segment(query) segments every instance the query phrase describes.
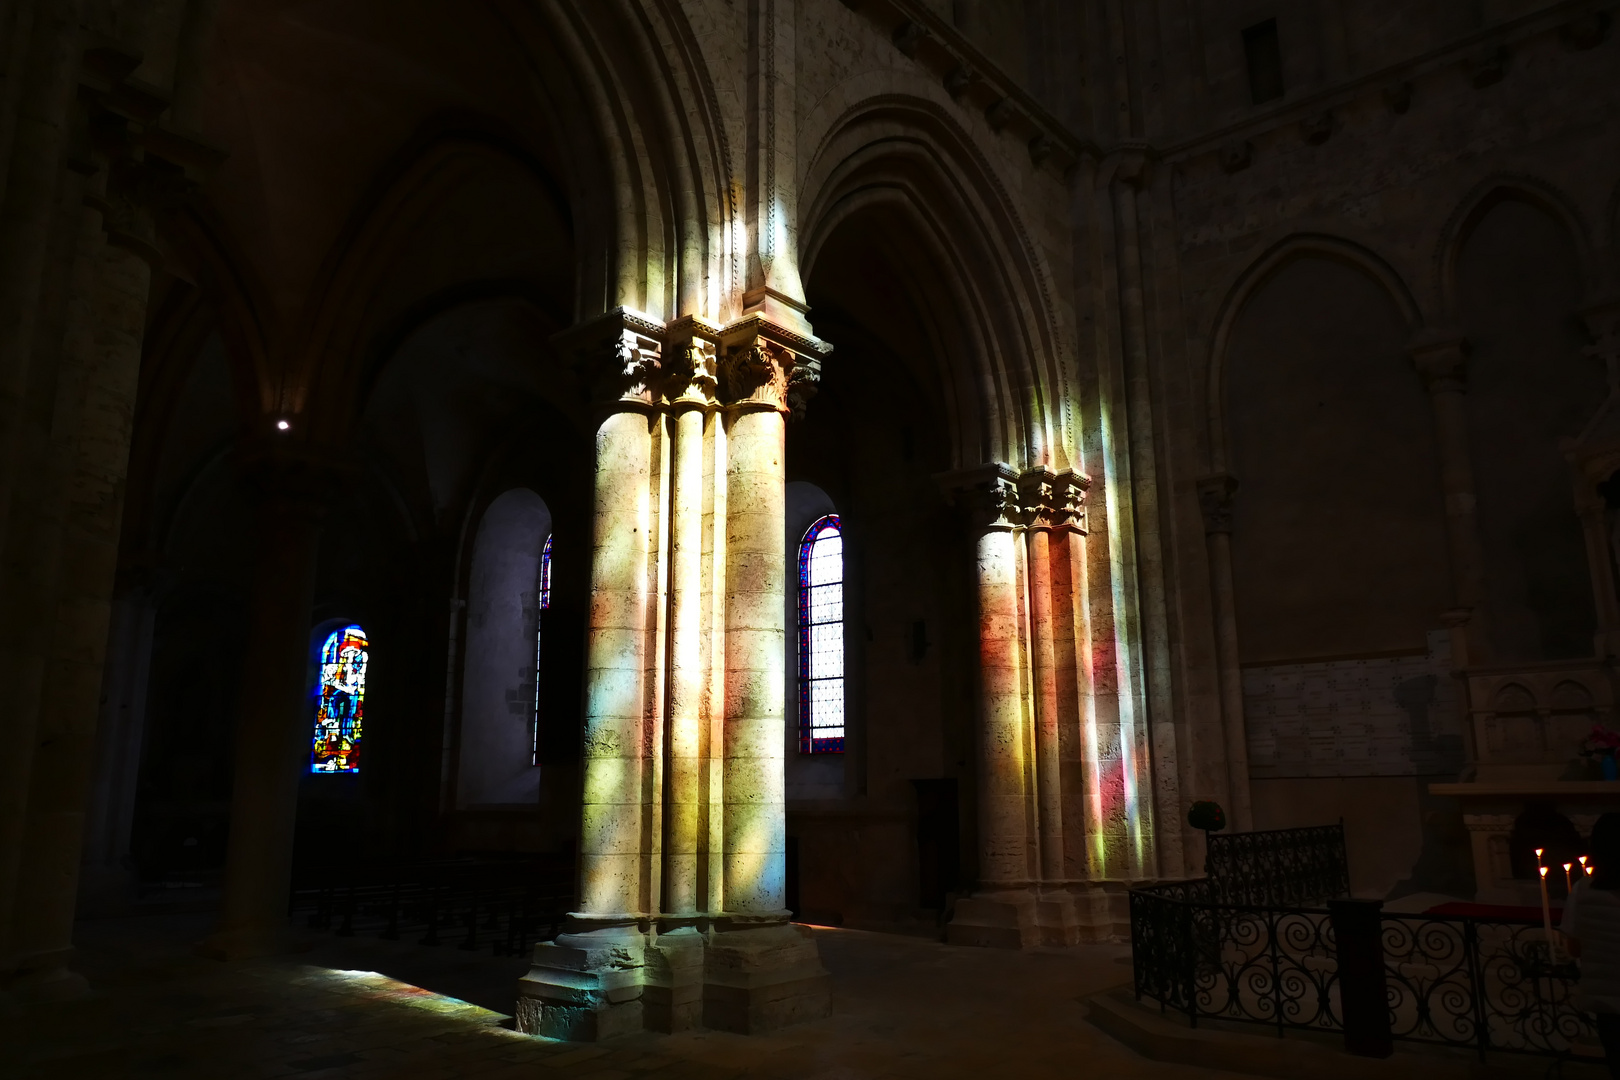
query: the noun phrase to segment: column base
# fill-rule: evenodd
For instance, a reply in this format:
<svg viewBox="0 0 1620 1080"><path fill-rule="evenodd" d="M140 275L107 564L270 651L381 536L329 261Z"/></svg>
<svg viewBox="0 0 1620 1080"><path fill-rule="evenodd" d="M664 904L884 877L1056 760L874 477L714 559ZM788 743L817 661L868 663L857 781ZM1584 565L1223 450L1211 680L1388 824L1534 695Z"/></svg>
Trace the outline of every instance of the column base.
<svg viewBox="0 0 1620 1080"><path fill-rule="evenodd" d="M570 1041L599 1041L644 1030L643 980L646 962L645 936L632 926L561 935L555 943L541 943L534 947L531 971L519 981L515 1024L522 1033Z"/></svg>
<svg viewBox="0 0 1620 1080"><path fill-rule="evenodd" d="M643 992L644 1022L647 1029L664 1033L672 1033L700 1027L703 1023L704 975L706 939L697 929L688 927L659 935L654 943L647 946L645 982Z"/></svg>
<svg viewBox="0 0 1620 1080"><path fill-rule="evenodd" d="M828 1015L830 1011L830 977L822 965L812 931L803 926L785 922L769 922L762 925L735 926L715 932L704 955L703 1018L706 1027L742 1034L757 1034Z"/></svg>
<svg viewBox="0 0 1620 1080"><path fill-rule="evenodd" d="M1049 946L1074 946L1087 939L1083 908L1075 895L1065 890L1046 891L1042 890L1036 893L1035 916L1039 944Z"/></svg>
<svg viewBox="0 0 1620 1080"><path fill-rule="evenodd" d="M1071 886L1080 918L1082 930L1081 942L1130 942L1129 885L1118 882L1100 882Z"/></svg>
<svg viewBox="0 0 1620 1080"><path fill-rule="evenodd" d="M90 995L90 987L87 979L70 967L74 950L68 949L27 958L17 969L0 976L0 1000L31 1003L51 1003L78 1000Z"/></svg>
<svg viewBox="0 0 1620 1080"><path fill-rule="evenodd" d="M977 894L956 900L951 921L947 927L947 941L952 944L1005 948L1025 948L1041 943L1034 894L1026 890L1007 890Z"/></svg>
<svg viewBox="0 0 1620 1080"><path fill-rule="evenodd" d="M687 926L650 940L632 925L562 935L555 943L536 945L530 972L519 981L515 1025L523 1033L564 1040L594 1042L648 1030L670 1033L701 1027L753 1035L829 1014L831 984L810 929L783 921L722 918L718 929L706 933Z"/></svg>
<svg viewBox="0 0 1620 1080"><path fill-rule="evenodd" d="M1070 883L1029 890L998 890L957 900L945 939L952 944L1006 948L1025 948L1038 945L1069 946L1092 942L1128 939L1129 925L1126 885L1114 883Z"/></svg>

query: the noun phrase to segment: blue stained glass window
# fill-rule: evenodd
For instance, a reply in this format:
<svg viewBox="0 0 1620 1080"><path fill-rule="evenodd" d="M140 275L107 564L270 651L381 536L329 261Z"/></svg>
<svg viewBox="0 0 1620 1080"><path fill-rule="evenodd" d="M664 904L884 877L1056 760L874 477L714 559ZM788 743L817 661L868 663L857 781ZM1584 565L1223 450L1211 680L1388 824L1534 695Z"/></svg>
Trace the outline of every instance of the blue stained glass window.
<svg viewBox="0 0 1620 1080"><path fill-rule="evenodd" d="M800 544L798 560L799 582L798 604L799 706L800 751L806 753L836 753L844 750L843 550L841 524L838 515L828 515L813 523Z"/></svg>
<svg viewBox="0 0 1620 1080"><path fill-rule="evenodd" d="M535 651L535 689L531 728L531 764L538 766L538 742L540 722L540 669L541 647L544 613L549 607L551 584L551 559L553 538L549 534L543 543L539 572Z"/></svg>
<svg viewBox="0 0 1620 1080"><path fill-rule="evenodd" d="M310 772L321 774L360 772L363 710L370 642L360 625L348 625L330 633L321 648L319 680L315 689L316 711L312 742Z"/></svg>

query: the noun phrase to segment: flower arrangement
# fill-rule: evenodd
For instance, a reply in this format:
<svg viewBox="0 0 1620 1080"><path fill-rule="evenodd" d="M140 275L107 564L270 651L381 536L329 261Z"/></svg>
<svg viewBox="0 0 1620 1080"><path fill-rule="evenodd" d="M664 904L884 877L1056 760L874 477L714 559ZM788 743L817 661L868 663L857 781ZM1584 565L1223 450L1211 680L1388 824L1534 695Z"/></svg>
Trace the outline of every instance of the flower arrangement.
<svg viewBox="0 0 1620 1080"><path fill-rule="evenodd" d="M1189 810L1188 821L1192 827L1209 832L1220 831L1226 824L1224 812L1218 803L1207 801L1195 801Z"/></svg>
<svg viewBox="0 0 1620 1080"><path fill-rule="evenodd" d="M1611 756L1620 751L1620 732L1611 731L1601 724L1595 724L1580 745L1580 755L1587 757L1601 757L1607 755Z"/></svg>

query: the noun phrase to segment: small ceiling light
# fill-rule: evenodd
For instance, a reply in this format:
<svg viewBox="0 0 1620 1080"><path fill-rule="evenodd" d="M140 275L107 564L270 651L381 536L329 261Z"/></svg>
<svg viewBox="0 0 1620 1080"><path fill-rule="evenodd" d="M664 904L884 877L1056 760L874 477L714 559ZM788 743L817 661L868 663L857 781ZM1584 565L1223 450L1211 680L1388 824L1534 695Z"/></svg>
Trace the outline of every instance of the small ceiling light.
<svg viewBox="0 0 1620 1080"><path fill-rule="evenodd" d="M290 429L290 424L288 420L283 419L277 421L276 426L279 431L286 431Z"/></svg>

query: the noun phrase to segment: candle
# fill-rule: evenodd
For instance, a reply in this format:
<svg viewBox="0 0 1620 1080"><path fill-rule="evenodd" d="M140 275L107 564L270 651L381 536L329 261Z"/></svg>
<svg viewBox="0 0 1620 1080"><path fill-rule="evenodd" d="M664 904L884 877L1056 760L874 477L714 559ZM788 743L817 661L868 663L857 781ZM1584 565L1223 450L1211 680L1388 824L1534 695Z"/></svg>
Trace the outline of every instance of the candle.
<svg viewBox="0 0 1620 1080"><path fill-rule="evenodd" d="M1544 917L1544 927L1549 948L1549 958L1552 945L1552 931L1550 913L1550 906L1546 882L1548 868L1544 866L1538 866L1540 881L1541 898Z"/></svg>
<svg viewBox="0 0 1620 1080"><path fill-rule="evenodd" d="M1573 864L1568 862L1562 864L1566 879L1566 896L1572 889L1571 868Z"/></svg>

